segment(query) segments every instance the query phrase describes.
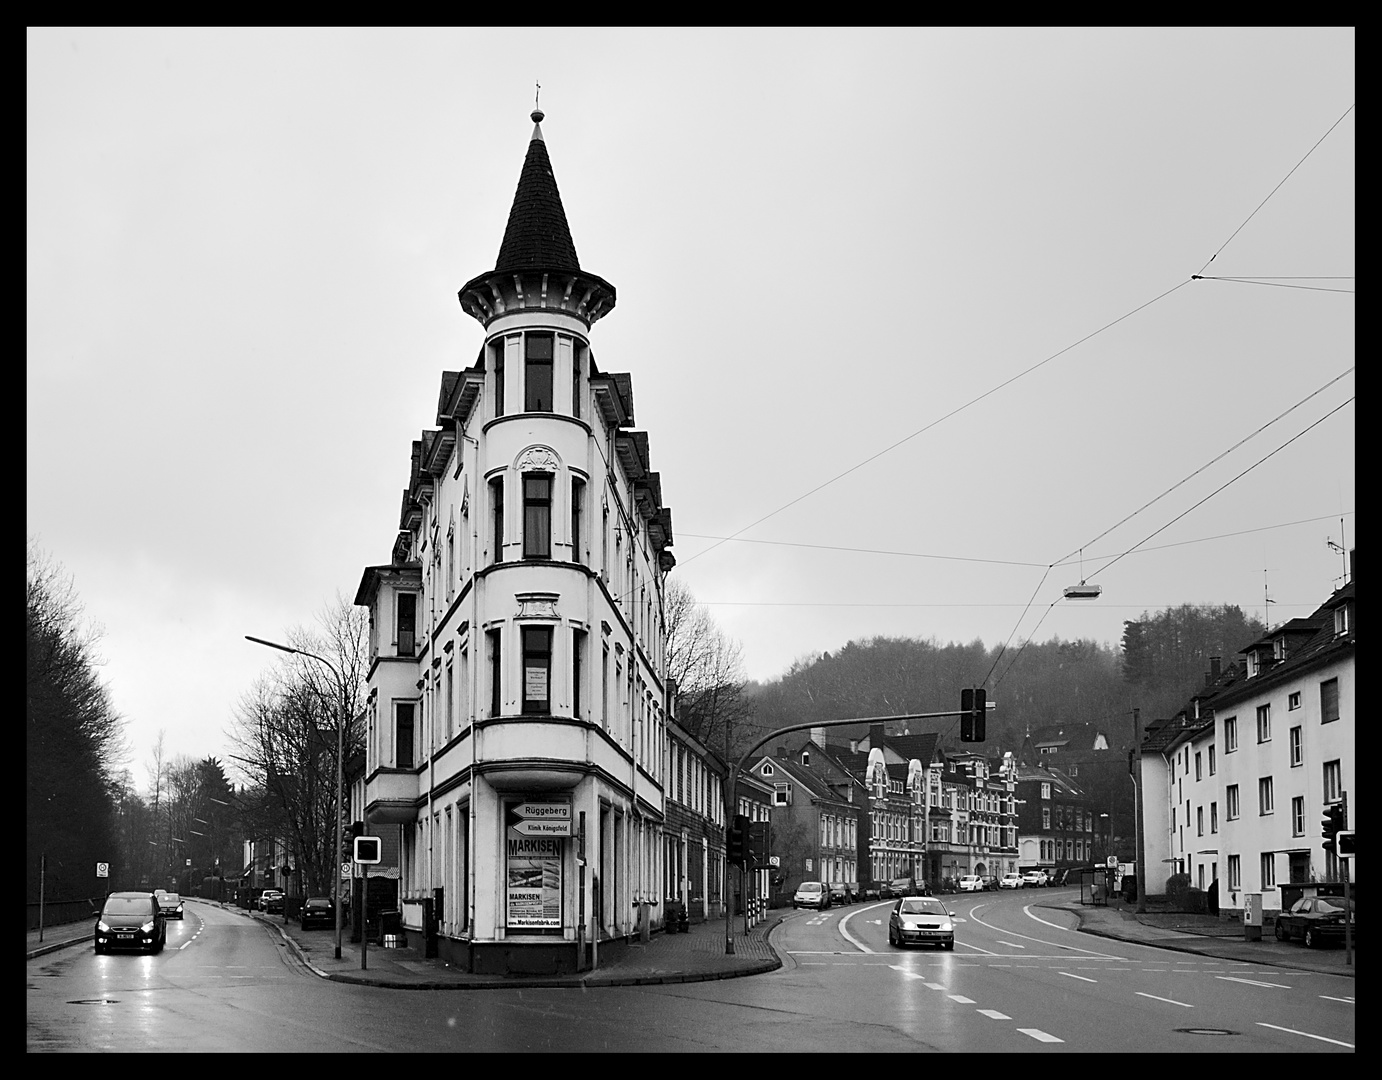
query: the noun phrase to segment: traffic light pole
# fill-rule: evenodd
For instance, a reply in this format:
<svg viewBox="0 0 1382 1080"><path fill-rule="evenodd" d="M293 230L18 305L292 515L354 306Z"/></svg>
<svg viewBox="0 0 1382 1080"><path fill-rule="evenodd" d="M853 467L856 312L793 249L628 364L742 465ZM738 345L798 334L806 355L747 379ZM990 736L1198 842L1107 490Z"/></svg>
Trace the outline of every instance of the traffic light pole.
<svg viewBox="0 0 1382 1080"><path fill-rule="evenodd" d="M781 735L809 729L932 719L949 719L961 714L955 710L941 712L807 722L782 727L774 730L751 745L730 768L724 790L724 807L726 840L736 814L736 792L738 776L749 758L765 745ZM732 906L730 902L730 864L727 858L724 877L725 955L735 955L732 924ZM741 898L745 892L743 866L741 863Z"/></svg>

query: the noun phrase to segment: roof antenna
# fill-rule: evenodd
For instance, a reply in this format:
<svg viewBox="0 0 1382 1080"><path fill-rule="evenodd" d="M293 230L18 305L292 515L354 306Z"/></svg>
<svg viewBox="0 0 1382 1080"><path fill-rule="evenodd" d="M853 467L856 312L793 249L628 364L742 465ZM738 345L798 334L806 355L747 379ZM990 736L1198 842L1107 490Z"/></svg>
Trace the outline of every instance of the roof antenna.
<svg viewBox="0 0 1382 1080"><path fill-rule="evenodd" d="M540 109L539 101L540 93L540 83L535 82L536 89L535 92L535 106L531 117L535 123L540 123L544 115Z"/></svg>

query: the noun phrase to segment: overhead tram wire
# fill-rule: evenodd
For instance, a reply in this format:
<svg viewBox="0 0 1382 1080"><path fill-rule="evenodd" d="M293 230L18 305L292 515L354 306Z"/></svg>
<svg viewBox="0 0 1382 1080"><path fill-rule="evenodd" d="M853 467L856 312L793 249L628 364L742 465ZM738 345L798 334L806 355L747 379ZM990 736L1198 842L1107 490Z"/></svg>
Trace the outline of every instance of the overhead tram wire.
<svg viewBox="0 0 1382 1080"><path fill-rule="evenodd" d="M1175 292L1189 283L1187 279L1111 321L1058 351L960 405L929 423L869 456L715 543L683 561L683 566L705 555L838 481L1008 386L1082 344Z"/></svg>
<svg viewBox="0 0 1382 1080"><path fill-rule="evenodd" d="M1217 257L1273 196L1276 192L1346 117L1356 105L1351 104L1348 108L1297 163L1229 237L1200 269L1198 277Z"/></svg>
<svg viewBox="0 0 1382 1080"><path fill-rule="evenodd" d="M1349 374L1353 371L1351 367L1251 433L1217 456L1100 534L1048 567L1037 587L1038 592L1051 569L1058 565L1067 564L1074 556L1147 509L1203 471ZM1092 574L1087 580L1106 570L1115 563L1185 516L1200 505L1284 448L1354 399L1350 398L1290 439L1191 507L1156 530L1131 548L1121 553ZM1020 614L1013 630L991 666L985 680L992 676L1035 599L1035 591L1032 598ZM1056 598L1027 637L1028 643L1055 604L1062 598ZM1003 673L1003 678L1016 662L1026 646L1026 642ZM993 685L995 689L1002 680L1001 676Z"/></svg>
<svg viewBox="0 0 1382 1080"><path fill-rule="evenodd" d="M1351 396L1302 430L1188 508L1094 572L1091 577L1100 574L1158 534L1193 511L1303 436L1342 409L1356 400Z"/></svg>
<svg viewBox="0 0 1382 1080"><path fill-rule="evenodd" d="M811 550L836 551L852 554L876 554L889 556L1024 567L1045 567L1049 564L1033 561L989 559L928 553L852 547L843 545L824 545L790 541L723 537L715 535L679 532L680 537L732 542L736 543L801 548ZM1330 513L1313 517L1168 543L1139 549L1144 553L1317 522L1336 519L1340 514ZM752 604L746 602L744 606L1010 606L964 604L948 605L916 604L876 605L817 604L810 602L795 603L791 602ZM1071 556L1050 565L1056 567L1074 565L1077 560ZM1101 554L1083 556L1093 560L1109 557ZM1356 511L1344 510L1343 515L1353 515ZM719 603L732 605L737 602L724 601Z"/></svg>
<svg viewBox="0 0 1382 1080"><path fill-rule="evenodd" d="M1300 289L1311 291L1321 291L1351 295L1355 295L1355 290L1351 289L1329 288L1324 287L1286 284L1281 282L1239 277L1198 275L1192 275L1192 280L1204 280L1223 281L1265 286Z"/></svg>

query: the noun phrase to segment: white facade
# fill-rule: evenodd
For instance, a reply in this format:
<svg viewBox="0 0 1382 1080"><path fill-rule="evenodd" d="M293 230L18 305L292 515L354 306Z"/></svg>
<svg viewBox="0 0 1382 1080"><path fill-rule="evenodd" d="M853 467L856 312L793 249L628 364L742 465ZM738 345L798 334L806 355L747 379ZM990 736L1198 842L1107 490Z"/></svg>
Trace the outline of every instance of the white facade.
<svg viewBox="0 0 1382 1080"><path fill-rule="evenodd" d="M1162 892L1171 873L1188 873L1193 887L1205 888L1217 879L1220 911L1228 917L1241 912L1246 894L1261 894L1265 912L1282 909L1281 886L1340 880L1340 861L1324 850L1320 825L1327 805L1347 794L1349 829L1356 824L1355 715L1356 696L1353 591L1349 584L1307 620L1293 620L1255 642L1244 653L1242 675L1203 699L1213 708L1200 718L1194 710L1170 723L1171 737L1160 753L1143 753L1141 763L1148 891ZM1356 861L1349 873L1356 880Z"/></svg>
<svg viewBox="0 0 1382 1080"><path fill-rule="evenodd" d="M670 513L661 505L659 477L648 469L646 436L633 431L629 377L600 373L590 347L590 328L614 303L614 288L578 267L539 129L535 129L497 267L464 286L460 303L486 328L478 359L467 371L443 373L437 424L416 443L392 563L366 569L355 600L371 612L365 810L371 822L402 825L400 898L409 935L423 932L428 904L435 914L438 952L476 971L571 971L593 958L589 943L627 937L660 912L665 736L663 576L672 567ZM543 246L557 216L566 251Z"/></svg>

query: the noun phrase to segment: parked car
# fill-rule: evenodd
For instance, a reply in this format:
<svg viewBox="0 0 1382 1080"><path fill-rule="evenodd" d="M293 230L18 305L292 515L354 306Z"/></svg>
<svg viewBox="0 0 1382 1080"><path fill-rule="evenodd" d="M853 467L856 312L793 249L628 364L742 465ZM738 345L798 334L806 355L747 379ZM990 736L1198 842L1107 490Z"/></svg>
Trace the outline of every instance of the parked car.
<svg viewBox="0 0 1382 1080"><path fill-rule="evenodd" d="M822 910L829 908L831 903L829 890L823 882L802 882L793 897L793 908L812 907Z"/></svg>
<svg viewBox="0 0 1382 1080"><path fill-rule="evenodd" d="M900 898L893 907L889 921L889 944L895 947L911 944L931 943L943 949L954 950L954 926L951 913L942 901L933 897L910 896Z"/></svg>
<svg viewBox="0 0 1382 1080"><path fill-rule="evenodd" d="M335 914L333 900L328 897L309 897L304 901L300 915L301 926L303 930L307 930L319 927L330 929L335 929Z"/></svg>
<svg viewBox="0 0 1382 1080"><path fill-rule="evenodd" d="M1023 887L1024 883L1022 875L1015 873L1009 873L1003 875L999 880L999 885L1000 889L1017 889Z"/></svg>
<svg viewBox="0 0 1382 1080"><path fill-rule="evenodd" d="M914 879L907 877L892 879L880 888L880 894L882 899L894 899L919 895Z"/></svg>
<svg viewBox="0 0 1382 1080"><path fill-rule="evenodd" d="M166 921L158 898L153 893L139 892L114 892L106 897L95 926L94 941L95 953L100 954L116 949L138 949L156 953L161 952L166 942Z"/></svg>
<svg viewBox="0 0 1382 1080"><path fill-rule="evenodd" d="M880 886L878 883L866 883L861 885L858 894L861 900L868 901L877 901L881 899Z"/></svg>
<svg viewBox="0 0 1382 1080"><path fill-rule="evenodd" d="M266 913L282 913L284 898L283 892L276 889L265 889L258 899L257 904L259 910Z"/></svg>
<svg viewBox="0 0 1382 1080"><path fill-rule="evenodd" d="M1027 871L1023 875L1023 881L1024 887L1046 887L1048 884L1048 877L1045 871L1041 869Z"/></svg>
<svg viewBox="0 0 1382 1080"><path fill-rule="evenodd" d="M1314 948L1329 943L1342 943L1345 937L1344 915L1346 902L1340 897L1326 897L1317 896L1300 898L1288 911L1277 915L1275 921L1275 937L1280 941L1300 939L1306 947ZM1356 920L1356 907L1351 899L1347 904L1351 919ZM1353 930L1356 942L1356 921Z"/></svg>
<svg viewBox="0 0 1382 1080"><path fill-rule="evenodd" d="M847 905L854 902L853 894L846 882L832 882L828 885L831 904L837 904Z"/></svg>
<svg viewBox="0 0 1382 1080"><path fill-rule="evenodd" d="M977 875L963 875L959 880L959 891L964 892L978 892L983 890L984 884L983 878Z"/></svg>

